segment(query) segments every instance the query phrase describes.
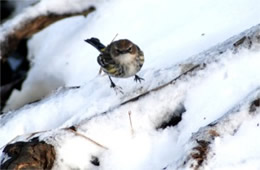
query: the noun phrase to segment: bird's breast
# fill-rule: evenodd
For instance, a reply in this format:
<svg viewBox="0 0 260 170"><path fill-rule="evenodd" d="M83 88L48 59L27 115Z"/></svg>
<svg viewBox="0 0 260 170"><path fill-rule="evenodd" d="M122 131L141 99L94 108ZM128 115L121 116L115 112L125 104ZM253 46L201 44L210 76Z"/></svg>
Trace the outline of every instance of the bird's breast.
<svg viewBox="0 0 260 170"><path fill-rule="evenodd" d="M139 68L138 65L136 63L132 63L132 64L125 66L125 77L124 75L125 78L133 76L140 70L140 66Z"/></svg>
<svg viewBox="0 0 260 170"><path fill-rule="evenodd" d="M110 76L115 77L127 78L133 76L141 69L139 61L137 55L127 54L122 54L116 57L112 57L115 62L117 67L118 67L118 74L113 74L113 69L112 72L110 70L106 70L104 71L110 75ZM117 70L116 67L115 70Z"/></svg>
<svg viewBox="0 0 260 170"><path fill-rule="evenodd" d="M118 61L116 62L122 65L126 65L130 64L135 61L136 55L134 55L127 53L129 54L122 54L116 57L115 56L115 60Z"/></svg>

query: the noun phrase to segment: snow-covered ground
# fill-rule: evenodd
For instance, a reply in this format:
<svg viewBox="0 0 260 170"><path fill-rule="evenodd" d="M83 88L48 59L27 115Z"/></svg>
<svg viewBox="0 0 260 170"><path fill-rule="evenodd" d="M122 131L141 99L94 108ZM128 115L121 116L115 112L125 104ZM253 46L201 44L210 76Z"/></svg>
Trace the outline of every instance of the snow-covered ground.
<svg viewBox="0 0 260 170"><path fill-rule="evenodd" d="M42 13L51 6L51 10L60 12L63 7L75 9L89 5L95 5L97 10L86 17L81 16L65 19L54 24L33 36L28 43L29 51L32 66L20 92L16 91L12 95L5 110L10 111L0 117L0 148L17 136L39 131L52 130L42 134L40 138L56 146L57 158L55 165L55 169L63 169L78 168L82 169L95 168L88 160L94 155L100 159L100 169L161 169L165 168L172 169L182 168L181 164L192 145L190 141L193 133L224 116L235 106L249 94L260 86L260 49L259 44L254 45L249 49L240 49L236 54L230 49L217 56L218 62L208 59L208 66L194 76L188 76L174 84L152 93L136 102L130 103L119 107L120 103L168 82L182 73L184 63L199 63L210 56L202 55L204 51L245 30L260 23L260 2L256 0L224 0L214 1L210 0L156 1L143 0L123 1L116 0L88 2L81 0L41 1L38 6ZM123 88L124 94L117 94L110 88L109 79L105 76L98 76L99 67L96 61L98 53L94 48L84 42L86 38L97 37L105 44L109 44L118 32L118 39L127 38L136 43L145 53L145 63L138 75L146 80L141 84L133 82L133 78L123 79L113 79L115 83ZM246 120L235 135L219 136L212 149L215 155L210 162L202 166L206 169L260 169L259 125L260 119L258 108L252 121ZM161 122L169 117L182 104L186 110L177 126L164 129L156 129ZM83 138L77 137L72 133L60 132L61 128L79 124L78 132L87 136L105 146L106 148L99 147ZM134 133L132 135L129 121L128 111L131 111ZM39 102L23 106L25 104L43 97L46 97ZM69 89L70 86L82 86L78 89ZM209 50L207 54L216 51L216 47ZM27 16L24 12L17 20ZM32 10L27 10L28 15L32 15ZM50 135L55 136L52 140L48 139ZM25 140L24 136L15 140ZM107 110L109 114L100 115ZM259 25L252 29L259 30Z"/></svg>

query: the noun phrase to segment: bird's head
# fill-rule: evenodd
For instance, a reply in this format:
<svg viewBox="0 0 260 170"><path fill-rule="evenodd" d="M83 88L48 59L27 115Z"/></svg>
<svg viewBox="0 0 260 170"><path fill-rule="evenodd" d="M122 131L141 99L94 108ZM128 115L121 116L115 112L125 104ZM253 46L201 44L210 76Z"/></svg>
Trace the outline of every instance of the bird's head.
<svg viewBox="0 0 260 170"><path fill-rule="evenodd" d="M135 44L134 44L130 41L127 39L120 39L122 40L115 41L111 43L111 55L112 53L113 57L115 57L126 54L134 55L137 54L137 50L138 50Z"/></svg>

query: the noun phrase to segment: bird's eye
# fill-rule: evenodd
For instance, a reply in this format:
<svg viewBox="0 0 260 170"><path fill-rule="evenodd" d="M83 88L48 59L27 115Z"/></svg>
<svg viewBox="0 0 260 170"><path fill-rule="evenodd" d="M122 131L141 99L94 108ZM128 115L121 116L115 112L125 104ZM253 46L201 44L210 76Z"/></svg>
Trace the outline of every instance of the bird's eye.
<svg viewBox="0 0 260 170"><path fill-rule="evenodd" d="M117 53L121 53L122 52L118 49L116 49Z"/></svg>
<svg viewBox="0 0 260 170"><path fill-rule="evenodd" d="M132 47L129 47L127 51L130 52L132 51Z"/></svg>

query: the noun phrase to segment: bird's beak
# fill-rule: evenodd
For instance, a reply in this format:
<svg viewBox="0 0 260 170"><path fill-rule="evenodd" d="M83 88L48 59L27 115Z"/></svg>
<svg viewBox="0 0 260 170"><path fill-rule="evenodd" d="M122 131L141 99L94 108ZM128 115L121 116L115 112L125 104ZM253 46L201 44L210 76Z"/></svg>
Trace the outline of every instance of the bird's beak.
<svg viewBox="0 0 260 170"><path fill-rule="evenodd" d="M125 54L129 52L127 51L121 51L121 54Z"/></svg>

